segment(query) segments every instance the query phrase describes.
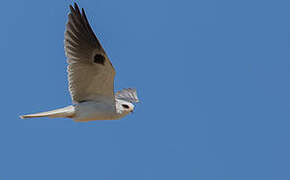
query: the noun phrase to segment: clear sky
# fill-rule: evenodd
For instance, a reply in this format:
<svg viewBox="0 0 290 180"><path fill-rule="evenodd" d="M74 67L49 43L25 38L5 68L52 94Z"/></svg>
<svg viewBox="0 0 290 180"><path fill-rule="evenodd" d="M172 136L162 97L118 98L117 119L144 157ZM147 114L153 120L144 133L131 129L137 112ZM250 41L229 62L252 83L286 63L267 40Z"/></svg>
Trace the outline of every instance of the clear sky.
<svg viewBox="0 0 290 180"><path fill-rule="evenodd" d="M57 0L43 1L35 0L1 1L0 52L1 109L0 132L0 179L7 180L53 180L61 179L78 180L82 179L107 180L232 180L290 180L290 174L290 130L290 2L285 0L245 0L241 1L221 0L148 0L144 1L128 0L85 0L77 1L80 7L85 8L88 18L96 34L102 43L117 72L115 82L116 89L131 87L137 88L141 103L137 104L134 114L128 116L118 121L97 121L86 123L76 123L69 119L42 119L20 120L17 115L54 109L69 105L71 101L67 86L66 67L63 44L64 29L71 0Z"/></svg>

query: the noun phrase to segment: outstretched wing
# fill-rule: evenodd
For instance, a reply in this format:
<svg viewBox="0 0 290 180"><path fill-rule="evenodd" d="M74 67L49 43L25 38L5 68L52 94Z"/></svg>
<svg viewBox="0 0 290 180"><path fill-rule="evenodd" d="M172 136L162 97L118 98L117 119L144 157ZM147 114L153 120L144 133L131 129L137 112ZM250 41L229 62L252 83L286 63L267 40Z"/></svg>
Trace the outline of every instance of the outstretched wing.
<svg viewBox="0 0 290 180"><path fill-rule="evenodd" d="M83 8L81 13L80 11L76 3L75 3L73 8L70 4L70 11L71 11L68 15L68 21L66 25L65 38L64 42L65 46L65 53L68 59L68 74L69 88L72 99L75 103L90 100L96 100L106 98L114 98L114 81L115 71L105 52L90 26Z"/></svg>
<svg viewBox="0 0 290 180"><path fill-rule="evenodd" d="M116 98L119 99L127 101L132 103L136 103L139 102L139 98L138 100L136 89L130 88L126 89L124 89L120 91L118 91L115 95Z"/></svg>

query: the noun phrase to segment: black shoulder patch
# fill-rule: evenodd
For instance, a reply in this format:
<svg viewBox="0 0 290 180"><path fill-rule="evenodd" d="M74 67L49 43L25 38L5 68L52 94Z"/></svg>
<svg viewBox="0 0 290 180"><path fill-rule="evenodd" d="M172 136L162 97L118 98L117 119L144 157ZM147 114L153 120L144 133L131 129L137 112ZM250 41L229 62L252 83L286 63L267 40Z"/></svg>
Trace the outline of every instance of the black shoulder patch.
<svg viewBox="0 0 290 180"><path fill-rule="evenodd" d="M105 57L104 56L100 54L96 54L94 57L94 63L100 64L104 65L105 59Z"/></svg>

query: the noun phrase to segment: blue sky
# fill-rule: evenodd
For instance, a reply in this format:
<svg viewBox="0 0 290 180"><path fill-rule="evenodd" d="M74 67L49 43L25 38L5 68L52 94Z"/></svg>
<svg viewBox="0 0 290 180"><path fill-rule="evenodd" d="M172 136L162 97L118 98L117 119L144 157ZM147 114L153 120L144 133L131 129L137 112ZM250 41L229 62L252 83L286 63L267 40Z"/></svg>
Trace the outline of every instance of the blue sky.
<svg viewBox="0 0 290 180"><path fill-rule="evenodd" d="M0 179L17 180L21 179L40 180L62 179L143 180L180 180L257 180L290 179L290 147L289 143L290 133L290 84L290 5L290 1L246 0L242 1L216 0L141 1L125 0L120 1L102 0L93 1L85 0L77 1L80 7L85 8L88 18L96 34L102 43L117 72L115 83L116 89L131 87L137 88L141 103L136 106L135 113L117 121L97 121L86 123L76 123L68 119L45 119L22 120L17 117L21 114L49 110L69 105L71 101L67 87L66 66L63 45L63 37L70 1L59 0L43 1L30 0L26 1L17 0L1 2L0 57L2 64L0 68L1 94L0 145Z"/></svg>

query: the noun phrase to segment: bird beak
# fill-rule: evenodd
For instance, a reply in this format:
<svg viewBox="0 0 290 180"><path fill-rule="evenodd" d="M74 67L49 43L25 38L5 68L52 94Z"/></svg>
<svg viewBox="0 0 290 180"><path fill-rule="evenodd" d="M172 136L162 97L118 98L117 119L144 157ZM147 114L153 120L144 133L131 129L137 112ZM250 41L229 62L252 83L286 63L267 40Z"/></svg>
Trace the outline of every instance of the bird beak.
<svg viewBox="0 0 290 180"><path fill-rule="evenodd" d="M133 113L135 111L131 110L130 113Z"/></svg>

